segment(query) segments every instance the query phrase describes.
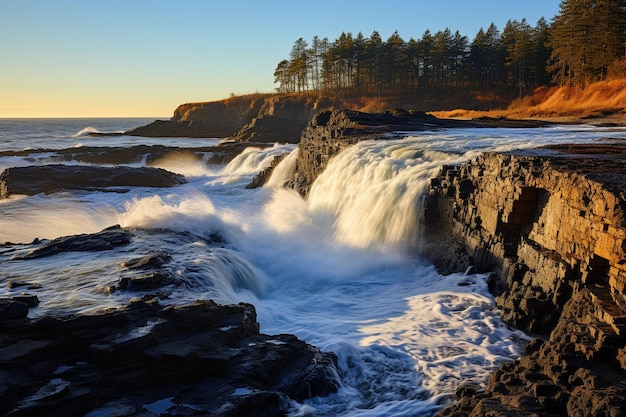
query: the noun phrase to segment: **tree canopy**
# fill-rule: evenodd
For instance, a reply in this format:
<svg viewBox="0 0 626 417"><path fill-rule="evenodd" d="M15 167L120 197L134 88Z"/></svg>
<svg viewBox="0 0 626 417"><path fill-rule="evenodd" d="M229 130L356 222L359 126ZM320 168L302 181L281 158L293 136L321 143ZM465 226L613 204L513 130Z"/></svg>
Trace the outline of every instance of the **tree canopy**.
<svg viewBox="0 0 626 417"><path fill-rule="evenodd" d="M344 32L334 41L316 36L309 42L300 37L294 44L288 58L279 62L274 73L274 79L279 92L291 93L316 92L337 95L383 96L424 92L448 92L461 89L470 90L510 89L522 96L539 86L552 82L582 85L588 82L605 79L609 75L626 67L624 46L626 42L626 0L563 0L560 4L560 12L549 24L543 17L534 26L525 20L509 20L502 31L492 23L485 29L481 28L472 40L458 31L452 32L449 28L433 33L428 29L418 38L403 39L397 31L384 41L376 30L368 38L359 32L356 36L349 32Z"/></svg>

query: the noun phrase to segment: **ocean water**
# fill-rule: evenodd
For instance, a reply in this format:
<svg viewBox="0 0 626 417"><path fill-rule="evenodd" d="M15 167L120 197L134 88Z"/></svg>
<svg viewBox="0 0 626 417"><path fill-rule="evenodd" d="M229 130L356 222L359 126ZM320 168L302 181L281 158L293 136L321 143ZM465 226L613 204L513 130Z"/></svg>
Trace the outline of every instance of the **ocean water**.
<svg viewBox="0 0 626 417"><path fill-rule="evenodd" d="M568 126L534 129L471 129L424 132L396 132L384 140L361 142L335 157L313 186L307 200L281 186L293 170L298 146L276 144L268 149L248 148L227 165L212 165L177 148L212 146L218 139L165 138L155 139L123 136L92 136L88 133L118 133L150 121L135 119L78 119L0 120L0 168L53 163L60 149L96 146L114 149L141 144L160 144L172 147L172 154L150 164L186 175L188 184L164 189L135 188L125 193L93 192L67 192L48 195L16 196L0 201L0 242L13 242L0 248L0 296L10 296L19 291L5 286L10 279L40 283L42 288L28 291L37 295L42 303L30 311L31 317L68 312L91 314L103 308L122 305L139 293L119 291L109 296L101 288L116 284L124 261L157 252L166 252L173 258L168 265L179 280L179 285L168 287L164 304L210 298L223 303L250 302L256 306L262 333L289 333L338 355L341 389L335 394L292 404L292 416L430 416L450 401L455 388L462 383L485 384L490 372L500 363L518 358L528 336L503 324L482 275L454 274L442 277L420 255L423 199L431 179L443 164L462 163L488 150L530 149L542 144L626 139L626 129ZM67 253L34 260L13 260L14 256L30 251L29 241L93 232L117 224L133 232L131 245L104 252ZM244 187L279 154L288 153L266 186L251 191ZM222 236L224 244L212 244L214 235ZM133 162L133 166L145 164L146 157Z"/></svg>

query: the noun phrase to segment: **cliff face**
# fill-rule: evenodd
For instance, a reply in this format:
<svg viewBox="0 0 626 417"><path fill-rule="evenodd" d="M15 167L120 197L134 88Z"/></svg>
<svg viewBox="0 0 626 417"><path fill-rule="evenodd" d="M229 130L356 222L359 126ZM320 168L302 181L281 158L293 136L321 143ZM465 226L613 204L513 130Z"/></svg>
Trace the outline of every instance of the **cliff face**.
<svg viewBox="0 0 626 417"><path fill-rule="evenodd" d="M626 170L619 159L576 158L570 155L538 157L521 155L487 154L464 166L446 168L440 177L433 180L432 192L426 206L425 220L427 240L435 243L428 254L443 272L462 271L471 265L485 271L493 271L497 276L491 283L505 318L515 326L537 333L547 333L552 330L564 305L578 284L597 292L609 290L617 305L626 306L624 287L626 280L626 236L624 188Z"/></svg>
<svg viewBox="0 0 626 417"><path fill-rule="evenodd" d="M172 118L168 121L156 121L148 125L130 130L126 134L138 136L159 137L201 137L222 138L231 137L239 142L288 143L295 143L299 141L301 132L318 110L334 105L330 101L301 96L248 95L212 102L183 104L176 109Z"/></svg>
<svg viewBox="0 0 626 417"><path fill-rule="evenodd" d="M623 154L626 148L619 146L578 149L574 146L568 150L587 154L584 158L550 152L547 156L486 154L460 167L447 167L432 183L431 193L426 202L425 224L427 241L431 243L427 253L442 272L462 271L471 266L492 273L490 284L504 319L515 327L550 336L545 344L535 343L521 360L503 366L493 375L485 392L459 396L459 404L441 414L450 416L481 415L497 412L501 415L518 415L522 411L545 415L615 415L626 406L626 290L626 168L619 157L608 157L607 152Z"/></svg>

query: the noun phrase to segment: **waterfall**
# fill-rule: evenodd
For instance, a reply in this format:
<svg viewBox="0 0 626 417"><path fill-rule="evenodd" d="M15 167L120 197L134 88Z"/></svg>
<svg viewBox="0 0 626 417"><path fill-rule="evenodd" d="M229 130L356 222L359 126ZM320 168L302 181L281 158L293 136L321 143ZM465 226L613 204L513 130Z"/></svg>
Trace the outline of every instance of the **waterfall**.
<svg viewBox="0 0 626 417"><path fill-rule="evenodd" d="M423 197L429 187L429 181L436 173L443 162L453 157L446 153L424 149L419 141L394 140L363 141L345 150L330 161L326 169L314 183L308 197L308 205L315 218L327 224L323 226L332 229L336 240L356 247L390 250L415 250L419 244L418 238Z"/></svg>

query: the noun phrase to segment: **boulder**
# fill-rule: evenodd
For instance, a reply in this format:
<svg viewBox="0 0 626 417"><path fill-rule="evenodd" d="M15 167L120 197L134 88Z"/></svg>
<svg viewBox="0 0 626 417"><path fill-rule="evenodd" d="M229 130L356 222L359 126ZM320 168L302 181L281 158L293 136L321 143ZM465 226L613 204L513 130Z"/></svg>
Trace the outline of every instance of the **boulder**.
<svg viewBox="0 0 626 417"><path fill-rule="evenodd" d="M186 182L183 176L158 168L118 166L114 167L79 165L55 165L17 167L9 168L0 174L0 198L6 198L14 194L31 195L42 193L47 194L67 190L108 191L110 187L169 187L179 185Z"/></svg>
<svg viewBox="0 0 626 417"><path fill-rule="evenodd" d="M84 234L62 237L51 240L36 241L34 244L39 246L24 255L16 255L11 259L18 260L36 259L54 255L59 253L66 252L103 251L129 244L131 235L129 231L121 229L118 225L107 228L100 232L91 234Z"/></svg>

